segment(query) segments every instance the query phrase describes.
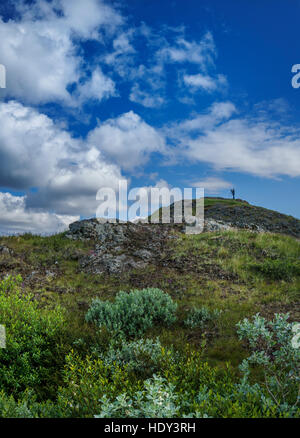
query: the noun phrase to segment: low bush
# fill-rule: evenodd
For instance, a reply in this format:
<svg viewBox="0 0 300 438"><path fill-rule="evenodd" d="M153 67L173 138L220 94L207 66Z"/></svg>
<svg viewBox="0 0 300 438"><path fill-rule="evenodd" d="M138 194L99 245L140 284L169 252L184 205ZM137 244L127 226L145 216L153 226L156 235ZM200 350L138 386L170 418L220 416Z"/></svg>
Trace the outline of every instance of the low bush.
<svg viewBox="0 0 300 438"><path fill-rule="evenodd" d="M165 365L160 372L145 380L138 380L130 377L126 365L122 368L115 364L107 365L102 360L89 357L82 358L77 354L72 352L68 355L66 364L64 386L60 388L56 402L36 402L35 397L25 392L22 399L16 402L12 397L8 397L0 393L0 416L33 417L89 417L124 418L145 417L149 418L174 417L182 418L187 417L243 418L280 417L299 417L300 411L298 406L282 400L277 404L264 386L257 383L251 384L243 378L241 382L229 366L223 370L205 363L199 353L187 349L186 353L181 354L174 362L166 360Z"/></svg>
<svg viewBox="0 0 300 438"><path fill-rule="evenodd" d="M117 294L114 302L104 301L97 299L93 301L86 315L86 321L95 323L100 327L105 327L110 331L117 333L123 333L128 336L135 337L141 336L150 328L157 324L170 325L175 322L177 305L168 294L159 289L153 288L139 290L134 290L128 293L122 291Z"/></svg>
<svg viewBox="0 0 300 438"><path fill-rule="evenodd" d="M94 416L97 418L120 418L124 417L131 418L170 418L178 416L179 407L177 403L178 395L175 394L173 386L167 382L164 378L154 375L152 378L145 381L143 390L136 393L131 399L126 393L120 394L114 401L105 395L101 401L101 410L99 414Z"/></svg>
<svg viewBox="0 0 300 438"><path fill-rule="evenodd" d="M21 392L32 388L40 394L54 396L55 388L60 380L60 373L64 363L65 349L62 344L65 319L62 310L58 307L53 310L46 310L40 309L30 293L22 293L20 286L23 279L19 276L15 278L9 277L0 282L0 323L5 326L6 334L6 348L0 348L0 386L6 393L19 396Z"/></svg>
<svg viewBox="0 0 300 438"><path fill-rule="evenodd" d="M126 366L127 371L143 378L149 377L160 370L164 363L166 358L165 353L166 351L157 337L157 340L147 339L142 339L131 341L121 340L113 341L110 346L107 352L103 353L99 353L100 357L106 365L116 365L120 367ZM175 352L168 349L167 354L168 358L175 360Z"/></svg>
<svg viewBox="0 0 300 438"><path fill-rule="evenodd" d="M251 353L249 357L242 362L240 368L244 376L243 383L248 384L251 371L251 366L258 366L263 370L264 376L264 384L269 395L277 407L291 406L300 406L300 348L295 346L292 341L295 336L293 328L294 324L288 322L289 314L275 314L274 320L268 321L257 313L251 321L246 318L237 325L239 337L246 340Z"/></svg>
<svg viewBox="0 0 300 438"><path fill-rule="evenodd" d="M111 366L104 363L102 359L88 356L83 358L73 351L67 355L64 376L64 386L60 388L58 399L58 405L66 417L90 417L98 413L101 405L100 401L107 393L113 399L124 392L131 394L140 389L139 383L130 382L126 367L121 368L116 365Z"/></svg>
<svg viewBox="0 0 300 438"><path fill-rule="evenodd" d="M197 328L195 327L203 328L207 323L216 321L219 317L221 313L221 311L216 309L212 310L208 309L208 308L204 306L200 308L193 307L189 312L187 317L184 322L187 327L192 328Z"/></svg>
<svg viewBox="0 0 300 438"><path fill-rule="evenodd" d="M17 400L16 401L12 395L8 396L2 391L0 393L0 418L50 418L63 417L63 413L56 404L52 401L48 400L44 402L38 402L36 396L33 391L25 391L22 395L20 399Z"/></svg>

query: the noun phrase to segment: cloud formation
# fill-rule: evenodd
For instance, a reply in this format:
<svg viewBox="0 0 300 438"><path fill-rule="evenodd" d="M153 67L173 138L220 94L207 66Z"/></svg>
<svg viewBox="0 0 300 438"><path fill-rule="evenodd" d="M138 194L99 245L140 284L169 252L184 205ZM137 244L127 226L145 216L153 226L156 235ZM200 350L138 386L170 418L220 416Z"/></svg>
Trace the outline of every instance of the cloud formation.
<svg viewBox="0 0 300 438"><path fill-rule="evenodd" d="M207 177L203 179L196 182L192 182L190 186L195 187L204 188L205 193L212 194L217 194L224 190L228 189L233 186L232 185L231 183L221 178L215 177Z"/></svg>
<svg viewBox="0 0 300 438"><path fill-rule="evenodd" d="M165 141L162 135L152 127L141 119L133 110L114 119L107 120L91 131L88 137L89 144L98 148L107 158L116 163L124 170L133 170L147 162L151 153L158 152L164 153L165 149Z"/></svg>
<svg viewBox="0 0 300 438"><path fill-rule="evenodd" d="M193 90L202 89L207 92L212 92L220 88L227 88L227 80L224 75L220 74L215 77L199 73L194 75L184 75L183 78L184 83Z"/></svg>
<svg viewBox="0 0 300 438"><path fill-rule="evenodd" d="M29 232L37 234L51 234L57 232L61 232L66 230L69 224L79 219L79 216L75 216L59 215L54 213L32 210L26 207L26 196L14 196L9 193L0 193L0 209L1 213L0 218L0 234L11 234Z"/></svg>
<svg viewBox="0 0 300 438"><path fill-rule="evenodd" d="M176 124L171 125L166 132L178 145L176 152L188 158L192 161L209 163L215 170L241 172L263 177L272 178L283 176L296 177L300 176L300 130L296 128L275 121L267 116L238 115L235 105L229 102L213 104L208 111Z"/></svg>
<svg viewBox="0 0 300 438"><path fill-rule="evenodd" d="M20 16L5 22L0 16L0 51L1 61L7 68L7 89L1 91L1 96L6 96L21 100L24 104L43 104L49 102L61 102L67 105L76 106L77 102L68 90L68 86L74 84L79 86L79 95L82 99L91 97L100 100L114 94L114 84L111 79L105 77L99 68L94 71L88 86L80 86L80 80L84 75L84 60L77 46L77 42L87 39L92 39L100 43L103 39L103 31L107 34L113 34L123 21L121 15L114 9L101 1L95 0L87 0L83 2L79 0L55 0L51 2L40 0L29 5L22 1L16 3L16 9Z"/></svg>
<svg viewBox="0 0 300 438"><path fill-rule="evenodd" d="M186 62L199 65L205 71L209 66L214 65L214 59L216 54L216 50L213 37L211 32L206 32L202 39L199 41L189 41L181 35L176 38L173 44L167 43L157 52L156 57L163 62L170 63L182 63Z"/></svg>
<svg viewBox="0 0 300 438"><path fill-rule="evenodd" d="M26 202L29 207L42 208L46 210L52 210L59 214L84 215L94 215L97 205L95 197L98 189L102 186L117 187L117 181L122 177L118 166L106 162L98 149L85 143L80 139L74 139L68 132L57 125L48 117L31 108L14 101L6 103L0 103L0 118L2 126L0 133L0 184L5 187L21 191L37 188L29 193Z"/></svg>

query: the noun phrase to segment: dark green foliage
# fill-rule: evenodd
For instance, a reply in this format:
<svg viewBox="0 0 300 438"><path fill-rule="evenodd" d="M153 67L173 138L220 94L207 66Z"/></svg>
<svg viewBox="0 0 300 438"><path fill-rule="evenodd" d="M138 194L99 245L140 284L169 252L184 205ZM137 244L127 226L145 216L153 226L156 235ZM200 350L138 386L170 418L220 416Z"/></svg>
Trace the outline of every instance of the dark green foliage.
<svg viewBox="0 0 300 438"><path fill-rule="evenodd" d="M53 394L53 385L59 383L59 369L64 362L65 349L61 343L64 330L65 319L62 310L58 307L53 310L40 310L30 294L23 294L20 288L22 280L20 276L15 279L8 277L0 283L0 321L6 330L6 348L0 349L0 387L9 394L19 395L27 389L33 389L39 393L46 392L48 396Z"/></svg>

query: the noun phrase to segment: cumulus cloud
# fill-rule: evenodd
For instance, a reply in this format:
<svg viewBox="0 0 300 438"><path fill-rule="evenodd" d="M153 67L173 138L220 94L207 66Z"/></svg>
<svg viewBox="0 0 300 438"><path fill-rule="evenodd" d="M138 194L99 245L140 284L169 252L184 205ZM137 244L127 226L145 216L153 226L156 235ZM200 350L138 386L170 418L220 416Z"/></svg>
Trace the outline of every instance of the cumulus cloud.
<svg viewBox="0 0 300 438"><path fill-rule="evenodd" d="M36 234L50 234L65 231L68 227L69 224L79 219L79 216L58 215L58 214L28 209L26 206L26 196L14 196L9 193L0 193L0 209L1 213L0 218L0 235L29 232Z"/></svg>
<svg viewBox="0 0 300 438"><path fill-rule="evenodd" d="M107 120L91 131L88 137L89 144L98 148L104 155L107 158L118 164L122 169L131 170L146 163L149 157L152 152L164 152L165 148L165 141L163 136L152 127L141 119L141 117L131 111L113 119Z"/></svg>
<svg viewBox="0 0 300 438"><path fill-rule="evenodd" d="M85 82L77 87L75 95L77 97L76 101L82 102L91 99L100 101L109 97L117 95L115 84L110 78L103 74L102 70L98 66L92 73L91 77Z"/></svg>
<svg viewBox="0 0 300 438"><path fill-rule="evenodd" d="M70 215L93 216L98 206L96 194L100 187L109 187L118 190L118 183L122 176L120 168L127 170L145 164L152 152L165 152L165 142L163 136L133 112L126 113L114 119L110 119L101 124L91 131L86 140L72 137L65 129L55 123L47 116L32 108L23 105L15 101L10 101L6 103L0 103L0 117L3 128L0 132L0 186L28 193L24 199L25 207L31 211L51 211L59 215Z"/></svg>
<svg viewBox="0 0 300 438"><path fill-rule="evenodd" d="M233 186L231 183L221 178L215 177L208 177L203 179L196 182L192 182L190 186L195 187L204 188L205 192L209 193L210 194L217 194L221 191L229 188Z"/></svg>
<svg viewBox="0 0 300 438"><path fill-rule="evenodd" d="M58 214L85 215L94 215L97 207L96 194L98 189L103 186L116 187L122 175L118 166L106 162L98 149L85 143L82 139L75 139L66 131L57 125L48 117L32 109L14 101L6 103L0 103L0 116L2 127L0 131L0 185L16 190L25 191L31 188L38 188L28 194L26 200L26 205L31 208L41 208L54 211Z"/></svg>
<svg viewBox="0 0 300 438"><path fill-rule="evenodd" d="M93 39L101 43L102 38L101 30L112 34L122 22L122 17L111 7L98 0L88 0L84 2L80 0L55 0L51 2L40 0L29 5L22 1L15 5L21 17L4 21L0 18L0 57L7 70L7 86L5 90L1 90L1 95L17 99L27 104L37 104L58 101L68 105L75 105L74 100L68 90L68 85L79 84L84 60L77 48L77 41L84 39ZM92 76L90 93L84 85L80 96L89 98L92 92L94 92L93 98L102 99L109 96L114 89L111 79L107 78L98 70Z"/></svg>

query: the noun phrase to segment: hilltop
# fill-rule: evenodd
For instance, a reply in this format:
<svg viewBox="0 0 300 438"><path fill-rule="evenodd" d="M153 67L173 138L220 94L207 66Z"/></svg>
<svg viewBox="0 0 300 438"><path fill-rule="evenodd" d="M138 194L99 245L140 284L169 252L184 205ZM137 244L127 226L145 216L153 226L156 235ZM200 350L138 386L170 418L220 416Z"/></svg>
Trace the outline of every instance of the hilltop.
<svg viewBox="0 0 300 438"><path fill-rule="evenodd" d="M205 197L204 204L205 231L213 231L235 229L244 229L262 232L266 232L279 233L293 236L300 239L300 220L288 215L283 214L276 211L270 210L262 207L251 205L247 201L240 199L235 200L217 197ZM174 222L174 212L176 208L181 206L182 217L184 217L184 206L191 208L193 215L195 215L199 205L203 200L194 200L188 201L179 201L170 205L170 210L171 222ZM167 210L168 208L161 208L156 212L148 219L152 222L155 217L161 219L163 210Z"/></svg>

